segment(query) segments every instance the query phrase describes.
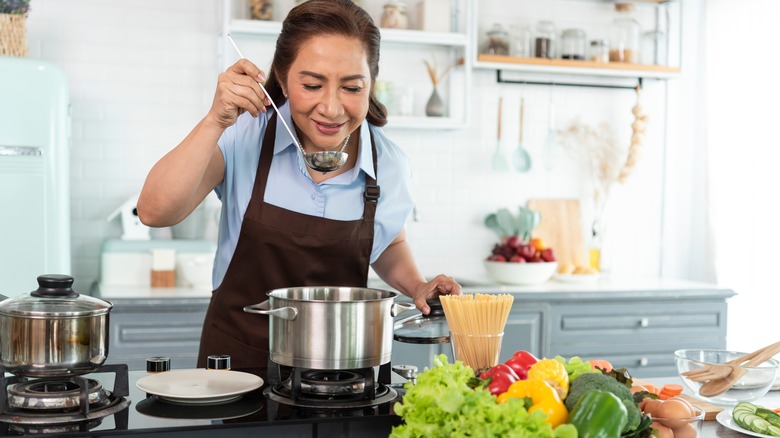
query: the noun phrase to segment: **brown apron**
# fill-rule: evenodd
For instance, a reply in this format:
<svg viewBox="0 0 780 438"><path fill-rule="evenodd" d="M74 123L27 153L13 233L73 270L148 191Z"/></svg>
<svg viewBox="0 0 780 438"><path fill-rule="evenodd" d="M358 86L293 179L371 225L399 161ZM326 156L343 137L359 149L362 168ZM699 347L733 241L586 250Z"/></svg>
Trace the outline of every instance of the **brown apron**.
<svg viewBox="0 0 780 438"><path fill-rule="evenodd" d="M207 355L230 354L233 368L256 368L262 377L266 378L269 353L269 316L243 313L243 307L265 301L267 292L273 289L301 286L366 286L374 233L374 218L379 192L375 179L367 175L363 218L351 221L340 221L293 212L264 202L264 194L274 151L276 120L276 113L269 120L264 137L252 194L242 224L236 248L221 285L213 293L203 326L197 367L205 368ZM374 168L377 172L377 154L372 135L371 140Z"/></svg>

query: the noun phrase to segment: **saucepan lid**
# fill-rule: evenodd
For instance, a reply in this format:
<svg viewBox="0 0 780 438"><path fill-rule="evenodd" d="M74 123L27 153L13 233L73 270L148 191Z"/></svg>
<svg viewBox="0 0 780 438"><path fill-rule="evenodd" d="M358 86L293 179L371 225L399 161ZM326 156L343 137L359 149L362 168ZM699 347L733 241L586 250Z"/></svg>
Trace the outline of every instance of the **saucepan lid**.
<svg viewBox="0 0 780 438"><path fill-rule="evenodd" d="M394 324L394 339L400 342L418 344L431 344L450 343L449 329L441 303L439 299L435 299L427 302L432 311L427 315L420 314L402 319L398 321Z"/></svg>

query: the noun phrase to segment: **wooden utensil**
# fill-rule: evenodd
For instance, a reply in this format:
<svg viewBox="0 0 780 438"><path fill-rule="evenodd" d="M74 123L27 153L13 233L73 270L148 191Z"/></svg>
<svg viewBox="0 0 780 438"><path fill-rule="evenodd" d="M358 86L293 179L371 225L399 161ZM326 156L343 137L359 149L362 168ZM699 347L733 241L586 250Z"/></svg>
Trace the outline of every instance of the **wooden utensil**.
<svg viewBox="0 0 780 438"><path fill-rule="evenodd" d="M767 347L752 359L741 366L733 366L733 371L727 376L723 378L711 380L703 384L699 391L700 396L711 397L719 395L731 388L748 370L744 367L754 367L772 358L775 354L780 353L780 342Z"/></svg>
<svg viewBox="0 0 780 438"><path fill-rule="evenodd" d="M531 199L526 203L529 209L539 212L541 216L541 222L532 233L534 237L542 238L547 246L554 249L559 265L566 264L572 264L584 267L585 252L584 241L579 199Z"/></svg>
<svg viewBox="0 0 780 438"><path fill-rule="evenodd" d="M498 112L497 135L496 147L492 159L492 164L493 170L501 172L508 171L509 169L509 164L502 151L501 146L501 139L502 131L501 133L502 123L502 97L499 97L498 106Z"/></svg>
<svg viewBox="0 0 780 438"><path fill-rule="evenodd" d="M707 364L703 367L695 370L691 370L680 374L696 382L704 382L711 380L723 378L728 376L734 370L734 366L739 366L755 357L766 349L771 347L780 345L780 342L779 342L762 348L753 352L727 362L720 364Z"/></svg>

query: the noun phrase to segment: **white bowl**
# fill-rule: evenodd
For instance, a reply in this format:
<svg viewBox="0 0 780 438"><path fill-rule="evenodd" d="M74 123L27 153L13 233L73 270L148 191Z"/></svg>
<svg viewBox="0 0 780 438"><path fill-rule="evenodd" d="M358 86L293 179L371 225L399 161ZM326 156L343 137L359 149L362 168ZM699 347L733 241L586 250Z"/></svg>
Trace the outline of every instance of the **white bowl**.
<svg viewBox="0 0 780 438"><path fill-rule="evenodd" d="M543 283L551 278L556 271L558 263L556 262L520 263L506 262L484 261L485 267L491 277L496 281L503 284L524 285L533 285Z"/></svg>
<svg viewBox="0 0 780 438"><path fill-rule="evenodd" d="M188 258L183 260L177 265L178 286L191 287L198 289L212 290L212 273L214 258L213 256L196 256L198 257Z"/></svg>

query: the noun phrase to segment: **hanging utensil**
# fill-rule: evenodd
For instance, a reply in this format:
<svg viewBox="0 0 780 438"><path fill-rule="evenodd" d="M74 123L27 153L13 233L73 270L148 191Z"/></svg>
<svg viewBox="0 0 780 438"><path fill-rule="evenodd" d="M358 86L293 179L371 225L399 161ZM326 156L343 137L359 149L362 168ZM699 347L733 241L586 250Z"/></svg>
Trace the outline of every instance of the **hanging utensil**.
<svg viewBox="0 0 780 438"><path fill-rule="evenodd" d="M283 117L279 116L278 118L283 124L290 135L294 143L298 148L306 165L313 170L324 173L335 171L341 168L346 162L348 158L348 153L344 152L351 135L347 136L340 150L336 151L322 151L307 153L297 139ZM279 114L279 109L268 93L262 83L257 82L261 89L268 99L277 114ZM245 58L230 35L227 33L227 37L232 44L239 56L243 59Z"/></svg>
<svg viewBox="0 0 780 438"><path fill-rule="evenodd" d="M492 166L495 171L505 172L509 170L509 166L505 158L501 149L502 108L502 97L499 97L498 110L497 138L496 147L492 159Z"/></svg>
<svg viewBox="0 0 780 438"><path fill-rule="evenodd" d="M521 98L520 110L519 137L519 141L517 146L512 155L512 163L516 171L521 172L526 172L530 170L531 166L531 158L528 152L523 146L523 135L524 113L524 98Z"/></svg>
<svg viewBox="0 0 780 438"><path fill-rule="evenodd" d="M544 168L549 171L553 170L555 163L556 149L558 141L557 138L557 133L554 120L555 116L554 109L554 103L553 99L554 85L550 92L548 110L548 130L545 143L544 158Z"/></svg>

